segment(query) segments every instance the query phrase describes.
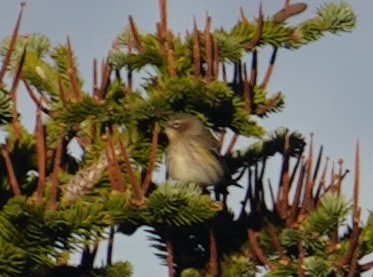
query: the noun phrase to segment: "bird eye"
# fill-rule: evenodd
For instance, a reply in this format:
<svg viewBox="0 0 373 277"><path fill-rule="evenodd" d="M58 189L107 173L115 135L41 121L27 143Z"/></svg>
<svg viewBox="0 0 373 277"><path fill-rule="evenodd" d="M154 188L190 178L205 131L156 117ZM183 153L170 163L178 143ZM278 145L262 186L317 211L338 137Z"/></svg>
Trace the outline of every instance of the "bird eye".
<svg viewBox="0 0 373 277"><path fill-rule="evenodd" d="M176 129L180 128L181 124L182 123L178 120L174 120L171 124L171 127L175 129Z"/></svg>

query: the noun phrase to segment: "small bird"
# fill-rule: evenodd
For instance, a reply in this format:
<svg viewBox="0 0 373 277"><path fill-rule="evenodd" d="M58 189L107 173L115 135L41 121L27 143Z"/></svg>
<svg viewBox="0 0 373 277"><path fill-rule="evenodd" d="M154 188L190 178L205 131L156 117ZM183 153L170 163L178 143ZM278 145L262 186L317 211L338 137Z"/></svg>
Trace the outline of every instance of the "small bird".
<svg viewBox="0 0 373 277"><path fill-rule="evenodd" d="M203 187L220 185L225 179L227 175L227 169L219 152L217 142L210 132L205 128L203 124L196 116L182 113L176 115L166 123L165 133L170 141L166 150L166 161L169 178L182 183L195 183Z"/></svg>

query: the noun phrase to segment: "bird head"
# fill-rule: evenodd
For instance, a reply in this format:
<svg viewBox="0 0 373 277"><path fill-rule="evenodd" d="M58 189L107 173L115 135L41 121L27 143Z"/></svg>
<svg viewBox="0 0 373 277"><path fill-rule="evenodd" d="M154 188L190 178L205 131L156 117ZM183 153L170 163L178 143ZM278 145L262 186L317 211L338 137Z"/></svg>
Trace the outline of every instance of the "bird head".
<svg viewBox="0 0 373 277"><path fill-rule="evenodd" d="M203 134L204 130L204 126L203 124L196 116L188 114L182 114L184 113L180 114L177 114L166 123L165 132L169 140L173 140L179 138L179 137L192 136L197 136Z"/></svg>

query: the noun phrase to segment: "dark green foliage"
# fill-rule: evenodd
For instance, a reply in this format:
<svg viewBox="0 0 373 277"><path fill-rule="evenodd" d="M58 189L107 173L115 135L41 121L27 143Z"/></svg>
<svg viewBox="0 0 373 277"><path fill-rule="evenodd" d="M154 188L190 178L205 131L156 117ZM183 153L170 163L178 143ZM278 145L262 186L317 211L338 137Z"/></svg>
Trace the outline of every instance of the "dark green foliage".
<svg viewBox="0 0 373 277"><path fill-rule="evenodd" d="M200 187L192 184L188 185L175 185L166 184L158 186L160 187L150 195L147 206L148 212L151 219L151 224L155 226L162 226L166 228L172 226L182 226L195 224L203 222L213 217L215 213L213 209L218 210L219 206L214 207L214 204L209 195L202 195L202 191Z"/></svg>

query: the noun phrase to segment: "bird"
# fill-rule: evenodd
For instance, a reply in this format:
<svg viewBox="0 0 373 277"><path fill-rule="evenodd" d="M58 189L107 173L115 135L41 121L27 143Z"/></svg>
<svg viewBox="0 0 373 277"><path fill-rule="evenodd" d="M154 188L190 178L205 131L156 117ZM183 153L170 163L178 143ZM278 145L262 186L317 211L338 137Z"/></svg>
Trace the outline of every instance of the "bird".
<svg viewBox="0 0 373 277"><path fill-rule="evenodd" d="M211 186L218 186L222 184L229 174L222 157L219 152L218 147L218 142L211 133L195 115L180 113L173 116L165 125L165 133L168 139L168 145L166 149L166 158L167 174L169 178L177 182L186 184L189 183L195 183L204 188Z"/></svg>

